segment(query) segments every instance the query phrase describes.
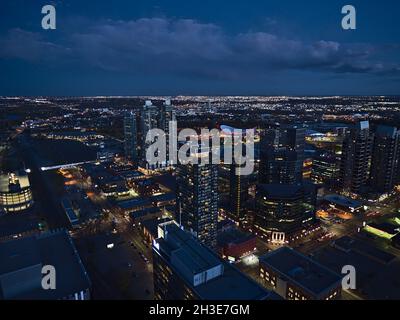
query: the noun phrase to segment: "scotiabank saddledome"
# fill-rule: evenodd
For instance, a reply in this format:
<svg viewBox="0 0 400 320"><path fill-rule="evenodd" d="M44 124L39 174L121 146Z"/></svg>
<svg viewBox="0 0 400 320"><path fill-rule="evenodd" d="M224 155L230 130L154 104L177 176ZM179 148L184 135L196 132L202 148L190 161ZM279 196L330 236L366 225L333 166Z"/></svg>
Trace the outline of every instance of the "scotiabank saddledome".
<svg viewBox="0 0 400 320"><path fill-rule="evenodd" d="M6 174L0 174L0 210L8 213L19 212L30 208L33 204L33 199L28 176L25 174L11 173Z"/></svg>

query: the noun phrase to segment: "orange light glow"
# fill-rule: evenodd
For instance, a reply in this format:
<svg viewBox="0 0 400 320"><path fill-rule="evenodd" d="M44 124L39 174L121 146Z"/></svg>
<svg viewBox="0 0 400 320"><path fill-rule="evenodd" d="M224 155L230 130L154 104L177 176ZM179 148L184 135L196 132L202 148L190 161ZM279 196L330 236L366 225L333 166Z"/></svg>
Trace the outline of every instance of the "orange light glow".
<svg viewBox="0 0 400 320"><path fill-rule="evenodd" d="M75 180L68 180L70 181L66 181L65 184L67 186L76 185L77 183L77 181Z"/></svg>

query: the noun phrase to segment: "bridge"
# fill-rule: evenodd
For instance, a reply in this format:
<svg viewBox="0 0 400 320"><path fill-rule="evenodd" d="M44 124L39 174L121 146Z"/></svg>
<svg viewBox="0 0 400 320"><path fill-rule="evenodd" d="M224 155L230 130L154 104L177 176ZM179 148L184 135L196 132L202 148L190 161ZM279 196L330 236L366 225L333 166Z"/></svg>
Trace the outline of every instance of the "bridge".
<svg viewBox="0 0 400 320"><path fill-rule="evenodd" d="M87 161L74 163L57 165L45 167L40 167L41 171L45 171L61 169L68 169L76 167L80 165L86 164L89 163L95 163L99 161L97 160L90 160L92 161Z"/></svg>

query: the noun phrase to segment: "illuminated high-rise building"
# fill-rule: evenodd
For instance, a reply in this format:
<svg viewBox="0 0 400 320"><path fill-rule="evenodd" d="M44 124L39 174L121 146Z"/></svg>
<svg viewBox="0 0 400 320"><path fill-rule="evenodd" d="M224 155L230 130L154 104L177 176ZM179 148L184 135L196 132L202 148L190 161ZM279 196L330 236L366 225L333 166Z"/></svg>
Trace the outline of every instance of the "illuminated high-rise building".
<svg viewBox="0 0 400 320"><path fill-rule="evenodd" d="M398 152L396 156L395 165L395 173L394 184L400 188L400 151L399 149ZM400 149L400 147L398 148Z"/></svg>
<svg viewBox="0 0 400 320"><path fill-rule="evenodd" d="M349 129L348 129L345 135L343 143L339 182L344 192L355 195L359 195L367 183L369 175L371 156L371 151L373 135L370 130L370 126L368 121L361 121Z"/></svg>
<svg viewBox="0 0 400 320"><path fill-rule="evenodd" d="M177 214L176 219L185 229L189 231L198 238L200 242L211 248L215 248L217 240L218 199L218 164L195 164L191 163L185 164L177 164L176 172L177 192ZM210 156L210 149L200 149L198 155L206 157Z"/></svg>
<svg viewBox="0 0 400 320"><path fill-rule="evenodd" d="M240 163L244 162L244 156L247 152L246 147L245 131L242 130L243 135L242 140L238 139L235 143L236 150L241 150L241 155L239 159L235 159L235 153L232 149L232 163L225 166L228 168L229 174L229 208L228 212L231 218L238 222L244 218L246 212L245 208L245 204L249 197L249 175L245 172L243 167ZM224 131L231 130L235 128L228 128ZM253 161L252 159L248 159L245 161Z"/></svg>
<svg viewBox="0 0 400 320"><path fill-rule="evenodd" d="M248 199L249 195L248 194L249 183L248 176L238 174L237 170L241 170L239 165L231 164L230 167L230 183L229 189L231 213L232 217L237 221L241 220L245 213L245 203Z"/></svg>
<svg viewBox="0 0 400 320"><path fill-rule="evenodd" d="M149 168L146 158L146 152L147 148L152 144L146 141L147 134L150 130L158 128L159 111L157 106L153 105L151 101L147 100L142 108L140 112L140 145L138 149L139 153L139 160L140 166L145 168ZM150 168L153 169L155 168Z"/></svg>
<svg viewBox="0 0 400 320"><path fill-rule="evenodd" d="M132 161L137 164L137 135L136 114L133 112L129 112L125 115L124 120L124 146L125 154L126 158Z"/></svg>
<svg viewBox="0 0 400 320"><path fill-rule="evenodd" d="M400 131L393 127L379 125L375 132L373 145L371 169L370 182L372 188L378 192L382 193L389 192L392 190L396 182L396 178L398 162L400 151Z"/></svg>
<svg viewBox="0 0 400 320"><path fill-rule="evenodd" d="M306 130L304 126L300 125L285 125L280 128L279 132L280 136L279 141L280 139L280 145L285 147L291 150L296 152L295 175L297 181L301 181L303 174L303 164L305 157L304 150L305 152L305 136Z"/></svg>
<svg viewBox="0 0 400 320"><path fill-rule="evenodd" d="M315 151L312 157L311 181L322 186L332 189L339 189L339 185L340 169L344 136L346 132L347 127L338 127L336 128L328 128L332 130L325 133L312 133L307 138L307 142L315 147Z"/></svg>
<svg viewBox="0 0 400 320"><path fill-rule="evenodd" d="M329 187L333 187L337 186L338 182L340 169L339 165L340 163L337 157L333 152L329 151L319 150L316 156L314 156L312 166L311 179L314 183L321 184Z"/></svg>
<svg viewBox="0 0 400 320"><path fill-rule="evenodd" d="M150 100L147 100L141 110L140 115L140 124L139 137L140 143L139 147L140 161L140 165L145 168L154 169L164 168L169 165L170 161L169 153L170 131L170 121L176 121L175 112L170 100L168 99L164 101L163 106L159 107L155 106ZM161 162L155 165L149 165L146 159L146 151L148 147L153 143L151 142L146 142L146 139L148 132L153 129L160 129L164 131L166 142L166 161Z"/></svg>
<svg viewBox="0 0 400 320"><path fill-rule="evenodd" d="M296 125L285 125L275 129L270 129L265 131L261 138L261 152L259 172L259 184L256 189L254 226L258 234L272 242L283 243L290 241L303 232L315 222L316 189L312 184L303 182L303 170L305 143L305 127Z"/></svg>
<svg viewBox="0 0 400 320"><path fill-rule="evenodd" d="M297 184L301 182L302 177L298 173L298 153L295 151L285 147L268 147L262 151L262 155L259 172L259 179L260 183L269 183L292 184Z"/></svg>
<svg viewBox="0 0 400 320"><path fill-rule="evenodd" d="M257 186L256 197L256 205L254 225L259 234L273 242L280 243L284 243L292 240L304 230L315 222L316 192L314 185L310 184L304 184L300 185L292 184L261 184Z"/></svg>
<svg viewBox="0 0 400 320"><path fill-rule="evenodd" d="M162 164L167 166L170 165L177 165L173 163L169 153L171 139L173 139L172 134L174 133L170 132L171 127L171 122L176 122L176 116L175 111L170 99L166 99L163 104L160 110L159 117L159 123L158 127L164 131L166 136L166 154L167 160L165 164Z"/></svg>
<svg viewBox="0 0 400 320"><path fill-rule="evenodd" d="M305 129L303 126L295 125L287 125L274 129L267 129L261 136L261 149L260 158L259 181L261 183L273 183L296 184L301 183L303 176L303 169L305 142Z"/></svg>

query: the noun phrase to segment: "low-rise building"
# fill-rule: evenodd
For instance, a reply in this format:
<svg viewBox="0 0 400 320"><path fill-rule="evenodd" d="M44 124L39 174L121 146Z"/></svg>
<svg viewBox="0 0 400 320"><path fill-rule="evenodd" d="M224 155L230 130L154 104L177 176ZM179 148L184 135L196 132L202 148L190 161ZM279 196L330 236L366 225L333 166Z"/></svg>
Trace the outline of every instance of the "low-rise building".
<svg viewBox="0 0 400 320"><path fill-rule="evenodd" d="M342 276L327 268L310 258L297 251L287 247L281 247L262 256L259 261L261 279L277 293L284 298L288 300L328 300L339 299L341 296L341 286Z"/></svg>
<svg viewBox="0 0 400 320"><path fill-rule="evenodd" d="M26 210L32 207L34 203L32 193L28 176L26 173L18 172L13 173L3 174L0 175L0 211L4 211L6 213L12 213L21 212Z"/></svg>
<svg viewBox="0 0 400 320"><path fill-rule="evenodd" d="M160 300L262 300L276 298L271 292L265 289L242 273L232 265L222 260L212 251L202 244L189 233L181 229L173 221L158 225L158 238L153 241L153 259L154 287L155 299Z"/></svg>
<svg viewBox="0 0 400 320"><path fill-rule="evenodd" d="M88 300L90 296L91 283L84 267L71 238L66 230L59 230L21 239L0 243L0 299L21 300ZM55 273L55 289L49 289L45 290L42 286L42 280L44 275L42 272L44 266L50 266L54 267Z"/></svg>
<svg viewBox="0 0 400 320"><path fill-rule="evenodd" d="M252 253L256 250L256 236L252 234L244 232L236 228L231 228L231 229L221 232L217 236L217 248L220 254L224 258L226 258L230 261L234 262L238 261L243 257L248 255Z"/></svg>
<svg viewBox="0 0 400 320"><path fill-rule="evenodd" d="M354 266L356 273L356 288L351 291L362 299L381 300L385 300L400 299L399 282L394 280L394 275L400 274L400 259L388 252L384 251L380 248L376 247L375 243L370 241L368 237L362 239L362 233L357 238L345 236L334 241L332 245L317 249L312 254L313 259L328 268L336 272L341 272L343 266L348 265Z"/></svg>
<svg viewBox="0 0 400 320"><path fill-rule="evenodd" d="M327 203L330 207L347 212L352 213L359 213L363 211L364 207L362 203L362 202L353 199L340 195L334 194L330 194L332 195L328 195L323 198L323 202Z"/></svg>
<svg viewBox="0 0 400 320"><path fill-rule="evenodd" d="M158 237L158 226L163 223L172 221L172 219L170 218L166 218L157 217L153 218L147 219L141 222L141 226L145 240L149 242L151 245L152 241Z"/></svg>

